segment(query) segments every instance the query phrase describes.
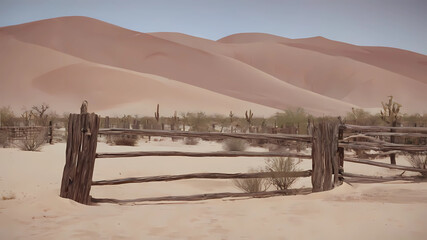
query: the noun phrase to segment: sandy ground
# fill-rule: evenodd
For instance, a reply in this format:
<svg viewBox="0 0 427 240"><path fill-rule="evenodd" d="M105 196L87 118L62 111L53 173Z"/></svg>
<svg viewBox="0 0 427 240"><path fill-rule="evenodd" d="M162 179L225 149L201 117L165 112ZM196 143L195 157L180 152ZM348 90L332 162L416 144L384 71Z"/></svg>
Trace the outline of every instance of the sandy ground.
<svg viewBox="0 0 427 240"><path fill-rule="evenodd" d="M86 206L58 197L65 156L65 143L44 146L41 152L24 152L17 149L0 149L0 239L344 239L426 239L425 217L427 213L427 182L411 183L398 181L390 183L360 184L345 184L331 191L301 196L287 196L262 199L215 200L173 203L157 203L126 205L102 204L95 206ZM100 159L96 162L94 180L109 179L130 176L146 176L162 174L173 174L197 172L241 172L253 167L263 166L264 158L196 158L174 157L147 157L145 158L111 159ZM186 180L162 183L129 184L117 186L93 186L91 194L95 197L111 197L123 199L172 195L198 194L211 192L238 191L229 180ZM120 147L99 143L98 152L153 150L214 151L221 149L221 145L213 142L201 142L196 146L187 146L178 142L166 141L141 141L139 147ZM346 171L354 173L389 175L401 172L368 166L346 163ZM310 178L299 180L296 187L310 186ZM311 161L305 159L300 165L300 169L311 169ZM398 164L407 165L403 158L398 158ZM252 148L251 151L266 151L261 148ZM13 198L8 201L2 198Z"/></svg>

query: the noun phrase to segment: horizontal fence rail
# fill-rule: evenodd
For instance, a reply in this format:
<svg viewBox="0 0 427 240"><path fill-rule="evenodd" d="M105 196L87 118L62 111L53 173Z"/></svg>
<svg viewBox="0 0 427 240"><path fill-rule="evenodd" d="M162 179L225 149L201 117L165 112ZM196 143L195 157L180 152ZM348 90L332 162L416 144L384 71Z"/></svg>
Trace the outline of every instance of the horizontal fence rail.
<svg viewBox="0 0 427 240"><path fill-rule="evenodd" d="M392 131L397 132L416 133L420 133L427 134L427 127L398 127L378 126L362 126L346 124L339 127L343 129L344 130L354 131L365 132L390 132Z"/></svg>
<svg viewBox="0 0 427 240"><path fill-rule="evenodd" d="M367 175L357 174L345 172L341 175L347 179L349 178L352 179L358 179L359 182L364 182L362 181L370 182L374 181L379 182L386 182L399 180L408 181L414 181L423 179L419 176L403 176L399 175L395 176L389 176L383 177L385 176L373 176Z"/></svg>
<svg viewBox="0 0 427 240"><path fill-rule="evenodd" d="M275 134L253 133L230 133L208 132L192 132L178 131L158 130L136 129L100 129L98 134L107 135L141 135L150 136L173 137L192 137L197 138L216 139L237 138L242 139L265 140L286 140L291 141L312 142L312 136L308 135L284 134Z"/></svg>
<svg viewBox="0 0 427 240"><path fill-rule="evenodd" d="M423 173L427 173L427 169L421 169L412 167L396 165L377 162L371 160L355 158L346 157L345 156L344 161L356 163L371 165L379 167L387 168L392 169L397 169L406 171L410 171Z"/></svg>
<svg viewBox="0 0 427 240"><path fill-rule="evenodd" d="M271 191L251 193L229 193L231 192L217 193L203 194L184 196L169 196L163 197L143 198L129 199L123 200L107 198L97 199L99 198L92 198L92 202L97 203L111 203L122 204L142 202L148 202L171 201L196 201L213 199L230 198L239 198L244 197L259 198L263 198L275 196L291 195L300 194L307 194L311 193L311 189L307 188L301 189L291 189L275 191Z"/></svg>
<svg viewBox="0 0 427 240"><path fill-rule="evenodd" d="M385 144L376 143L368 142L346 142L340 141L339 143L339 147L357 149L365 150L386 151L391 151L395 150L412 152L413 151L418 151L420 152L427 151L427 145L419 145L399 144L395 144L391 143Z"/></svg>
<svg viewBox="0 0 427 240"><path fill-rule="evenodd" d="M140 152L134 151L136 152L130 152L108 153L97 153L96 158L117 158L130 157L153 156L175 156L198 157L292 157L304 159L311 159L311 155L305 154L296 153L288 152L256 152L234 151L230 151L208 152L190 152L168 151L138 151Z"/></svg>
<svg viewBox="0 0 427 240"><path fill-rule="evenodd" d="M119 179L111 180L107 180L93 181L92 184L93 186L100 185L115 185L133 183L157 182L162 181L172 181L188 179L236 179L259 178L282 177L310 177L312 172L310 169L306 171L284 172L269 172L247 173L197 173L177 175L150 176L148 177L135 177Z"/></svg>

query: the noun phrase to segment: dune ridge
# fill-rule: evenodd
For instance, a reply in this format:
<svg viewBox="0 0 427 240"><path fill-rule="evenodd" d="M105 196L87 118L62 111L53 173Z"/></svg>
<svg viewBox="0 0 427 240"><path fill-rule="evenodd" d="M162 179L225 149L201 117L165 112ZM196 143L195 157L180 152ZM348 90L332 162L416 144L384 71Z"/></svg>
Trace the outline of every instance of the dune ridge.
<svg viewBox="0 0 427 240"><path fill-rule="evenodd" d="M226 112L227 101L233 102L234 106L257 106L260 112L269 113L292 107L302 107L312 114L319 115L325 114L336 115L350 111L352 107L375 108L390 95L394 95L407 112L422 112L427 110L422 103L427 101L426 91L427 87L423 62L427 62L427 56L402 50L377 47L362 47L334 41L319 37L303 39L292 39L266 34L256 33L236 34L214 41L178 33L140 33L87 17L61 17L0 28L0 46L8 64L0 66L4 94L2 100L15 101L13 94L5 94L23 86L31 94L46 99L72 99L76 101L86 95L73 89L85 79L93 89L102 86L92 98L97 109L106 110L137 103L142 100L136 89L142 89L145 94L144 101L156 102L169 96L173 99L184 99L180 105L196 106L189 94L171 94L172 89L192 89L196 92L193 96L200 95L201 90L221 95L221 112ZM37 64L44 65L35 71L24 66ZM167 79L167 87L161 88L158 79ZM55 53L49 60L43 51ZM177 88L175 81L185 84ZM129 91L125 97L117 93ZM214 106L208 106L207 111L213 110ZM23 65L20 59L26 59ZM71 88L62 88L68 84Z"/></svg>

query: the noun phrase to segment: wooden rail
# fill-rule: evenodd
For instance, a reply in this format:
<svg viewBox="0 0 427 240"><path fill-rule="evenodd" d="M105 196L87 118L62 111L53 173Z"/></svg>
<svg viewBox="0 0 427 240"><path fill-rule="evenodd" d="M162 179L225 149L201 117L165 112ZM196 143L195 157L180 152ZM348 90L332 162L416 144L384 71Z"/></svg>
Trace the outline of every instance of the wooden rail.
<svg viewBox="0 0 427 240"><path fill-rule="evenodd" d="M418 133L427 134L427 127L398 127L378 126L361 126L355 125L346 124L340 126L345 130L353 131L366 132L387 132L391 133L392 130L395 131L394 133L404 132L409 133Z"/></svg>
<svg viewBox="0 0 427 240"><path fill-rule="evenodd" d="M427 151L427 145L418 145L400 144L396 144L390 143L386 144L367 142L341 142L343 141L339 142L339 147L355 149L367 150L384 151L391 151L395 150L411 152L419 151L424 152L422 151Z"/></svg>
<svg viewBox="0 0 427 240"><path fill-rule="evenodd" d="M228 192L220 193L202 194L185 196L169 196L163 197L143 198L129 199L123 200L107 198L102 198L100 199L96 198L92 198L92 203L106 203L125 204L141 202L150 202L173 201L196 201L213 199L230 198L240 198L244 197L257 198L263 198L275 196L291 195L300 194L307 194L311 192L311 189L307 188L302 189L292 189L276 191L271 191L251 193L232 193Z"/></svg>
<svg viewBox="0 0 427 240"><path fill-rule="evenodd" d="M189 152L167 151L138 151L140 152L134 151L136 152L130 152L108 153L97 153L95 158L117 158L130 157L153 156L175 156L198 157L292 157L304 159L311 159L311 155L289 152L256 152L234 151L230 151L208 152Z"/></svg>
<svg viewBox="0 0 427 240"><path fill-rule="evenodd" d="M217 139L236 138L243 139L266 140L284 140L291 141L312 142L312 136L308 135L282 134L275 134L253 133L230 133L208 132L193 132L177 131L159 130L137 129L113 129L100 129L98 134L109 135L139 135L150 136L173 137L189 137L209 139Z"/></svg>
<svg viewBox="0 0 427 240"><path fill-rule="evenodd" d="M418 176L403 176L399 175L395 176L385 176L387 177L381 176L374 176L358 174L344 172L343 174L342 172L342 176L345 177L346 181L350 180L350 182L357 181L355 182L360 182L361 180L365 182L386 182L399 180L408 181L415 181L420 180L422 179Z"/></svg>
<svg viewBox="0 0 427 240"><path fill-rule="evenodd" d="M115 185L131 183L159 182L160 181L172 181L188 179L237 179L258 178L281 177L310 177L312 170L307 171L283 172L270 172L248 173L197 173L177 175L152 176L146 177L135 177L119 179L111 180L107 180L93 181L92 184L93 186L100 185Z"/></svg>
<svg viewBox="0 0 427 240"><path fill-rule="evenodd" d="M421 169L412 167L402 166L377 162L371 160L354 158L346 157L345 156L344 161L356 163L371 165L379 167L387 168L392 169L397 169L406 171L410 171L423 173L427 173L427 169Z"/></svg>

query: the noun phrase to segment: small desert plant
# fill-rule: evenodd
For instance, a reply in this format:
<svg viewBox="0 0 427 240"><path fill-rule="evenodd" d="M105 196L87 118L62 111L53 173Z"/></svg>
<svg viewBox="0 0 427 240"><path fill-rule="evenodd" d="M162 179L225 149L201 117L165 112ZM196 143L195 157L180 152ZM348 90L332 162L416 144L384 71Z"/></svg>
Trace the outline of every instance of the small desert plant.
<svg viewBox="0 0 427 240"><path fill-rule="evenodd" d="M0 147L7 147L8 144L6 143L8 143L7 134L5 131L0 131Z"/></svg>
<svg viewBox="0 0 427 240"><path fill-rule="evenodd" d="M269 183L271 182L264 178L248 178L244 179L233 179L233 184L238 188L248 193L261 192L263 192L267 190L271 184ZM263 172L262 169L258 170L252 169L249 170L250 173Z"/></svg>
<svg viewBox="0 0 427 240"><path fill-rule="evenodd" d="M138 136L134 135L124 135L122 136L114 136L111 138L112 142L114 145L125 146L134 146L137 144L138 140Z"/></svg>
<svg viewBox="0 0 427 240"><path fill-rule="evenodd" d="M6 194L3 194L2 198L0 199L5 200L11 200L16 199L16 197L14 193L10 192Z"/></svg>
<svg viewBox="0 0 427 240"><path fill-rule="evenodd" d="M199 143L199 139L197 138L190 137L186 137L185 139L184 137L184 144L187 145L197 145Z"/></svg>
<svg viewBox="0 0 427 240"><path fill-rule="evenodd" d="M46 138L47 132L46 130L42 130L42 131L29 134L24 138L26 139L18 140L20 141L16 144L18 148L24 151L39 151L44 144L46 144Z"/></svg>
<svg viewBox="0 0 427 240"><path fill-rule="evenodd" d="M296 167L300 162L288 157L289 158L281 157L272 157L274 158L269 158L265 161L266 163L266 171L271 173L271 177L269 179L270 183L278 190L285 190L292 186L296 181L299 178L293 177L280 177L276 176L275 172L291 172L300 170Z"/></svg>
<svg viewBox="0 0 427 240"><path fill-rule="evenodd" d="M423 169L427 169L427 153L423 153L425 154L412 154L407 157L408 162L414 167L417 168ZM423 172L421 173L424 178L427 178L427 173L425 172Z"/></svg>
<svg viewBox="0 0 427 240"><path fill-rule="evenodd" d="M227 151L244 151L247 147L247 143L245 140L237 139L228 139L223 142L223 149Z"/></svg>

